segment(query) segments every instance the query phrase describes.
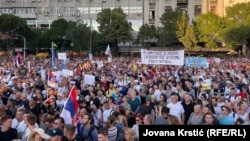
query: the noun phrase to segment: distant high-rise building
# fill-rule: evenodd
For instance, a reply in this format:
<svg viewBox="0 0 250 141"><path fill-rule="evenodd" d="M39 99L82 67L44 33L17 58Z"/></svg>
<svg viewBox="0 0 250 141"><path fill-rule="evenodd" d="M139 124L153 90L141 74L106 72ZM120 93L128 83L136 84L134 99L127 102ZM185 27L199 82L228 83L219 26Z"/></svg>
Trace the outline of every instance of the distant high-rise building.
<svg viewBox="0 0 250 141"><path fill-rule="evenodd" d="M223 17L226 16L226 8L234 5L238 3L245 3L250 2L250 0L202 0L202 13L205 13L203 14L210 12L212 12L218 15L219 16Z"/></svg>
<svg viewBox="0 0 250 141"><path fill-rule="evenodd" d="M160 18L164 13L168 11L177 9L188 15L189 19L189 23L191 24L194 19L200 14L201 14L201 8L202 8L201 4L201 0L144 0L144 5L143 3L144 11L144 23L153 24L156 26L161 26L160 19Z"/></svg>
<svg viewBox="0 0 250 141"><path fill-rule="evenodd" d="M92 20L92 25L94 29L97 29L98 25L95 19L96 19L97 15L102 9L107 8L112 8L110 9L121 7L127 16L127 20L132 23L133 29L138 32L140 26L143 24L143 14L142 16L143 11L142 4L143 0L0 0L0 14L13 14L17 16L27 20L27 24L31 27L38 28L50 28L52 22L57 19L62 18L73 21L82 20L89 25L91 18Z"/></svg>

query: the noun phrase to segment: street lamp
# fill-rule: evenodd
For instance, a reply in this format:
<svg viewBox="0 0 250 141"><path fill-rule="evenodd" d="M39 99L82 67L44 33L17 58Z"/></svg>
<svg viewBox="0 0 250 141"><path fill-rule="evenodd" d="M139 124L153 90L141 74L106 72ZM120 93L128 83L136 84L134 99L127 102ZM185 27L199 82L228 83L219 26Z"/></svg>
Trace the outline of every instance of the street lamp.
<svg viewBox="0 0 250 141"><path fill-rule="evenodd" d="M24 43L23 50L23 57L25 61L26 53L26 38L24 36L20 35L19 36L23 38Z"/></svg>

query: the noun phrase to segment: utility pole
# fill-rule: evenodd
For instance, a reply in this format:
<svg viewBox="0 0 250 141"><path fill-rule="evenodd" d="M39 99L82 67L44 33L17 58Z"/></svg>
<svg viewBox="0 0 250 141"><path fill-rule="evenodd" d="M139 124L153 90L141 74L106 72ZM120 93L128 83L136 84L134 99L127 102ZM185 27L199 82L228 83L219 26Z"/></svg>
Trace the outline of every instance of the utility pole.
<svg viewBox="0 0 250 141"><path fill-rule="evenodd" d="M93 61L92 60L92 20L90 17L90 35L89 48L89 60Z"/></svg>

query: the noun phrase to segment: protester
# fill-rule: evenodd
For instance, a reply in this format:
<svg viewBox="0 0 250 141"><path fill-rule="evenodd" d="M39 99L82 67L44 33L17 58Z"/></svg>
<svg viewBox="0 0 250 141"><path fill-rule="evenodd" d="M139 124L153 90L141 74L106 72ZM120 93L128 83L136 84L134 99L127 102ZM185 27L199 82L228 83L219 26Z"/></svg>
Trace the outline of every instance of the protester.
<svg viewBox="0 0 250 141"><path fill-rule="evenodd" d="M112 58L112 62L108 62L106 57L97 56L92 60L82 57L67 58L65 69L61 66L64 61L56 59L54 64L51 58L40 58L33 56L29 56L21 61L22 65L18 65L14 58L3 56L0 59L0 78L1 82L0 87L0 119L5 120L1 124L0 140L10 140L1 136L6 133L17 131L16 139L28 140L32 131L38 128L42 128L46 134L50 135L52 140L80 140L85 139L94 141L101 140L107 140L111 137L111 130L116 128L118 132L113 132L112 135L117 136L112 140L134 140L124 133L126 127L132 127L135 139L139 139L138 126L143 124L148 125L218 125L220 124L225 125L250 125L249 115L250 111L249 96L250 59L246 58L221 58L216 61L210 61L206 67L192 66L161 65L155 64L149 65L140 63L139 58L121 57ZM11 116L11 118L6 120L6 116ZM13 119L12 124L10 124L10 119ZM74 87L75 93L71 92Z"/></svg>

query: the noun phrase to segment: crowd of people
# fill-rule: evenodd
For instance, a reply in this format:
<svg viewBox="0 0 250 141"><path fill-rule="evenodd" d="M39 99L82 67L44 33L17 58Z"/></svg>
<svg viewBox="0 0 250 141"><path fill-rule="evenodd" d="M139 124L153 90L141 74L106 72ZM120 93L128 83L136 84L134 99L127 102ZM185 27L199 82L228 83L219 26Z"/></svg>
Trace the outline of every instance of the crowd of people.
<svg viewBox="0 0 250 141"><path fill-rule="evenodd" d="M250 84L249 80L250 74L250 60L245 58L221 59L219 63L210 62L209 68L165 65L150 65L140 64L139 58L113 58L112 62L103 61L103 66L99 67L96 61L106 60L106 58L96 58L92 61L80 58L71 58L67 60L67 69L73 71L73 76L68 76L60 75L55 81L56 85L51 86L48 82L50 72L61 70L62 61L56 59L56 68L51 68L51 58L39 58L32 56L27 57L20 67L16 63L12 58L6 56L0 58L0 78L1 82L0 91L0 140L7 141L17 140L22 141L135 141L139 140L139 125L146 125L237 125L250 125L250 120L249 92ZM73 86L77 88L78 113L79 117L75 124L68 124L60 114ZM84 82L84 74L93 75L96 81L91 85Z"/></svg>

